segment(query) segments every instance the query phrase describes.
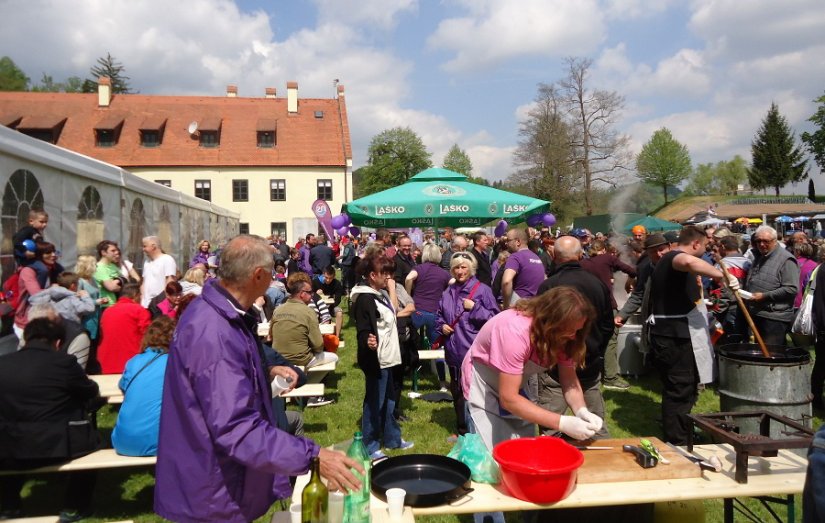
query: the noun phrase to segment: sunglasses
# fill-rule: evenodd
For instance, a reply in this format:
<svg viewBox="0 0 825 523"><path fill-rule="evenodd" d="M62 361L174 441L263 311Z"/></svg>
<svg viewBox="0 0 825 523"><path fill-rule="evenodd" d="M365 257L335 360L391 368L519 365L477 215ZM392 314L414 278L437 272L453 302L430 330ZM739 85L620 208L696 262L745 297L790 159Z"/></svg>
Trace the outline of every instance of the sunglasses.
<svg viewBox="0 0 825 523"><path fill-rule="evenodd" d="M467 260L471 260L471 256L468 254L461 252L457 252L459 253L455 253L451 256L451 260L452 259L462 258Z"/></svg>

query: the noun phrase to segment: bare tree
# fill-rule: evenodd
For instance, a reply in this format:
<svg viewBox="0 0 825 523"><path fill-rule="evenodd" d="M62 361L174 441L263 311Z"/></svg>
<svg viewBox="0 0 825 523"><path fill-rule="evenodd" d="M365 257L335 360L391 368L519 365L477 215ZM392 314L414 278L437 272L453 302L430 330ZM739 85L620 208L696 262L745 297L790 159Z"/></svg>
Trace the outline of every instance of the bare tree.
<svg viewBox="0 0 825 523"><path fill-rule="evenodd" d="M620 176L632 163L632 156L628 149L629 137L619 133L616 127L619 117L624 106L624 98L616 92L590 88L588 84L589 70L592 64L592 59L568 57L565 61L568 76L558 82L559 92L562 97L571 131L571 145L575 165L583 180L585 211L587 215L591 215L593 210L592 194L593 182L599 182L613 186L618 183Z"/></svg>

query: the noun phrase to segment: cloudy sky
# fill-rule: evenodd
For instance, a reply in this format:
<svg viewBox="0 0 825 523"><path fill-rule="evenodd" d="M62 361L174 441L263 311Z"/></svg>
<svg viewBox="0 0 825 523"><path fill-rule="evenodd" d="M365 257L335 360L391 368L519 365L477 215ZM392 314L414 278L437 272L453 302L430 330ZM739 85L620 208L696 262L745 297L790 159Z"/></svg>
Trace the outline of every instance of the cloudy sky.
<svg viewBox="0 0 825 523"><path fill-rule="evenodd" d="M511 160L520 121L535 96L537 84L562 78L562 61L567 56L592 57L591 86L618 91L627 101L621 124L636 152L655 130L665 125L689 148L694 164L730 159L737 153L750 160L750 141L773 100L797 133L811 128L805 120L816 110L812 100L825 92L825 11L818 0L331 0L0 0L4 30L0 34L0 55L8 55L36 82L45 72L58 81L74 75L85 77L97 58L109 52L125 65L132 87L146 94L223 95L226 85L238 84L240 96L261 96L269 85L284 93L287 80L298 81L300 97L333 97L335 78L345 85L356 167L365 164L369 140L383 129L408 125L423 138L437 166L453 142L469 153L477 174L492 180L505 178L512 170ZM825 181L817 176L817 192L825 192ZM807 184L800 184L796 192L806 194Z"/></svg>

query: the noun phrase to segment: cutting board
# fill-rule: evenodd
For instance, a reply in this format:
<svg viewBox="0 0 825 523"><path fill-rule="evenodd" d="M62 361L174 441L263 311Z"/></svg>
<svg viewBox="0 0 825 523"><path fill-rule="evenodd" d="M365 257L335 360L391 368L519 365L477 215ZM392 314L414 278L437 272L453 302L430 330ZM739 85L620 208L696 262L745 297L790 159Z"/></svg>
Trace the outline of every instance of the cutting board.
<svg viewBox="0 0 825 523"><path fill-rule="evenodd" d="M634 454L622 451L622 446L626 444L638 446L641 438L615 439L597 440L589 444L593 446L605 446L614 447L610 450L582 450L584 461L578 472L578 484L651 480L693 478L702 476L700 466L693 463L657 438L653 437L644 437L652 442L663 456L671 462L670 464L658 463L655 467L644 469L636 462Z"/></svg>

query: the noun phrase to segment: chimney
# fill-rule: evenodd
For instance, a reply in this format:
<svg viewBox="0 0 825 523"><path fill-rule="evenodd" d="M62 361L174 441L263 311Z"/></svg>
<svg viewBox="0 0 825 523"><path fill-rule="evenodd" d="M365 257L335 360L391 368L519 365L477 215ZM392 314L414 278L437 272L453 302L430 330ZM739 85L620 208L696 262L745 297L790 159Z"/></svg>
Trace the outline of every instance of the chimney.
<svg viewBox="0 0 825 523"><path fill-rule="evenodd" d="M294 81L289 81L291 82L287 82L287 105L288 113L298 113L298 83Z"/></svg>
<svg viewBox="0 0 825 523"><path fill-rule="evenodd" d="M102 76L98 78L98 103L99 107L109 107L111 100L111 79L106 76Z"/></svg>
<svg viewBox="0 0 825 523"><path fill-rule="evenodd" d="M238 91L238 89L236 85L228 85L226 88L226 96L229 97L233 97L231 98L237 97Z"/></svg>
<svg viewBox="0 0 825 523"><path fill-rule="evenodd" d="M337 87L337 93L339 97L344 97L345 89L343 84L338 84Z"/></svg>
<svg viewBox="0 0 825 523"><path fill-rule="evenodd" d="M265 98L269 99L273 99L276 98L276 88L268 87L266 88L265 89Z"/></svg>

